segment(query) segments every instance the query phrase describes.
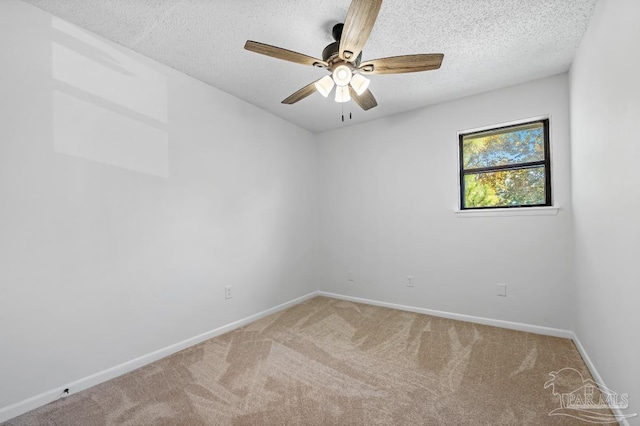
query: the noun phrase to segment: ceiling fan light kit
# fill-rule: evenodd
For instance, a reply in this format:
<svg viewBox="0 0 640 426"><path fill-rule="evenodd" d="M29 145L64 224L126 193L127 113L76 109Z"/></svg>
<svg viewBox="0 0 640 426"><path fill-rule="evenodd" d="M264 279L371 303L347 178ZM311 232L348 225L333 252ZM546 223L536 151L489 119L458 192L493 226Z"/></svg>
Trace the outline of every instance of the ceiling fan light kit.
<svg viewBox="0 0 640 426"><path fill-rule="evenodd" d="M352 99L365 111L377 106L377 102L369 89L370 80L361 74L395 74L434 70L440 68L444 54L429 54L407 55L371 60L362 63L362 50L373 28L383 0L352 0L344 24L337 24L333 27L332 34L335 42L328 45L323 51L322 60L274 46L248 40L244 49L283 60L327 69L331 74L309 84L282 101L285 104L293 104L316 92L327 98L335 84L336 86L335 101L341 103L347 102Z"/></svg>
<svg viewBox="0 0 640 426"><path fill-rule="evenodd" d="M351 79L350 84L353 88L358 96L362 95L368 88L370 84L370 80L360 74L353 74Z"/></svg>
<svg viewBox="0 0 640 426"><path fill-rule="evenodd" d="M336 67L333 71L332 76L334 81L337 86L346 86L351 81L352 71L347 65L341 64Z"/></svg>
<svg viewBox="0 0 640 426"><path fill-rule="evenodd" d="M319 80L315 83L315 87L318 92L324 97L328 97L328 96L333 88L334 84L334 81L331 76L325 76Z"/></svg>
<svg viewBox="0 0 640 426"><path fill-rule="evenodd" d="M343 103L347 102L351 100L350 92L348 86L337 86L336 88L335 101L339 103Z"/></svg>

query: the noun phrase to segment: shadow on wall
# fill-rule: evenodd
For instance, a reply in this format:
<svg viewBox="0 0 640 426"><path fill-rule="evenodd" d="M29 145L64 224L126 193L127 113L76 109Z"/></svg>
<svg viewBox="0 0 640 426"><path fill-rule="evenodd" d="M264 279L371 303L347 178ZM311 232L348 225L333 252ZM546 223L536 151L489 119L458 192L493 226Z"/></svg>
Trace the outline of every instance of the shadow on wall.
<svg viewBox="0 0 640 426"><path fill-rule="evenodd" d="M165 76L111 47L94 36L58 18L52 18L52 54L54 151L60 153L159 177L168 178L167 81Z"/></svg>

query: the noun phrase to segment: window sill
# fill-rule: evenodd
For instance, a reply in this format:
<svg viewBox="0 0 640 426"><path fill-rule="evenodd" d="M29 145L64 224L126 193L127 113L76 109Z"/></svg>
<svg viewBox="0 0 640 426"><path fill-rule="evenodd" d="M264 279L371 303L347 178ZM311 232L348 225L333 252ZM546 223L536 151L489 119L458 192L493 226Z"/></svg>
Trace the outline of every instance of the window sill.
<svg viewBox="0 0 640 426"><path fill-rule="evenodd" d="M486 217L526 216L549 216L556 215L561 207L558 206L550 206L546 207L511 208L486 209L472 210L455 210L454 213L456 217L461 218Z"/></svg>

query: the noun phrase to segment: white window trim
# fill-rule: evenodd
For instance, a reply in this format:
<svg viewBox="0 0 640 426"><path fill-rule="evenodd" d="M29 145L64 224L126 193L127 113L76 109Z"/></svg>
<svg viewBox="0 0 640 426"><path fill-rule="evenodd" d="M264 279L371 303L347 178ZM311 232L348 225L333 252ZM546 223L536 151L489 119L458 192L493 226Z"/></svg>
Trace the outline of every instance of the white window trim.
<svg viewBox="0 0 640 426"><path fill-rule="evenodd" d="M454 214L458 218L489 217L523 216L552 216L557 214L560 209L560 206L543 206L541 207L529 207L507 208L468 209L462 210L458 209L454 210Z"/></svg>

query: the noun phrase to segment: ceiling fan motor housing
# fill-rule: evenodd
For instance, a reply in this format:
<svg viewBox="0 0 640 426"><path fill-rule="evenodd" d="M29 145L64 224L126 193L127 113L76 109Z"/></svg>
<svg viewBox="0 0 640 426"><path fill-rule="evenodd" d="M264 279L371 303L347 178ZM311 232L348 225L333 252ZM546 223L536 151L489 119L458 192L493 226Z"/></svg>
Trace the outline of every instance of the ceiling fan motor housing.
<svg viewBox="0 0 640 426"><path fill-rule="evenodd" d="M344 25L343 23L339 23L333 26L332 35L335 41L324 48L322 55L323 60L331 65L334 63L344 63L348 62L357 68L360 64L362 57L362 52L352 61L346 61L339 58L339 51L340 41Z"/></svg>
<svg viewBox="0 0 640 426"><path fill-rule="evenodd" d="M325 47L323 51L322 56L323 60L328 63L337 57L339 52L339 42L333 42Z"/></svg>

